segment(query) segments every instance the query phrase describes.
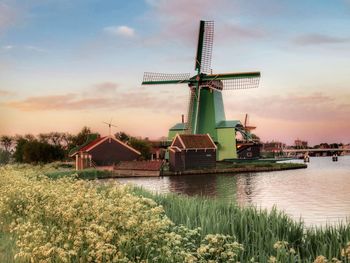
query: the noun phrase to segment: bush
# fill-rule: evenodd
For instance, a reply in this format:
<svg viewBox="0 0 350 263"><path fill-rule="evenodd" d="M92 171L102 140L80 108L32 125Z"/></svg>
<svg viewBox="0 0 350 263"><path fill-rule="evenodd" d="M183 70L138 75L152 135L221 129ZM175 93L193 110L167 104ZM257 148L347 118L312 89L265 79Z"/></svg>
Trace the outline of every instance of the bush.
<svg viewBox="0 0 350 263"><path fill-rule="evenodd" d="M182 226L175 226L165 214L163 208L150 199L133 195L126 187L103 186L97 187L95 183L67 178L52 180L48 179L39 168L4 167L0 169L0 232L11 231L16 239L17 252L15 258L22 261L39 262L192 262L196 261L205 262L208 257L223 262L227 259L227 255L221 255L215 240L226 249L222 250L231 258L235 258L241 246L231 237L226 237L219 235L212 235L201 240L198 229L191 230ZM209 246L209 250L205 254L203 247Z"/></svg>
<svg viewBox="0 0 350 263"><path fill-rule="evenodd" d="M8 164L10 160L11 156L11 154L9 152L2 149L0 149L0 165Z"/></svg>

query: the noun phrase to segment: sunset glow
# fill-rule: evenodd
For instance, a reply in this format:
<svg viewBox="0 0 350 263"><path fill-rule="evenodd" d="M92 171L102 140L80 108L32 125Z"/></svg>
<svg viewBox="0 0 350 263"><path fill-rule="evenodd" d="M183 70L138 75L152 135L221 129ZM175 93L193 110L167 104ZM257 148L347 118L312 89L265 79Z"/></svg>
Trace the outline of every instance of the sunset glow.
<svg viewBox="0 0 350 263"><path fill-rule="evenodd" d="M263 140L278 140L291 144L297 138L309 141L310 146L321 142L335 142L350 143L350 73L350 2L345 0L327 1L268 1L192 0L99 1L95 0L59 1L28 1L2 0L0 4L0 135L9 135L55 131L76 133L85 125L105 135L109 130L102 122L111 120L118 126L114 132L121 130L136 136L156 138L167 135L168 128L181 120L181 114L186 114L189 93L187 85L176 85L153 87L141 87L143 71L171 73L194 72L194 62L199 20L215 20L215 31L212 66L214 72L261 71L262 76L259 89L225 91L223 94L227 119L238 119L243 121L246 113L250 115L250 124L257 126L255 133Z"/></svg>

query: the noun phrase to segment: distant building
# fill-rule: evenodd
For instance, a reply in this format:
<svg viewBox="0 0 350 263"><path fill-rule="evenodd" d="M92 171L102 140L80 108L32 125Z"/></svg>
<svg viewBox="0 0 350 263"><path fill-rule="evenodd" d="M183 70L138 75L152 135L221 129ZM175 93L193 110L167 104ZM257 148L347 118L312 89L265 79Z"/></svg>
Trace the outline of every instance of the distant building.
<svg viewBox="0 0 350 263"><path fill-rule="evenodd" d="M164 140L153 141L149 141L151 145L151 160L161 160L165 159L166 151L167 147L168 148L170 144L169 140L168 142L166 137Z"/></svg>
<svg viewBox="0 0 350 263"><path fill-rule="evenodd" d="M342 148L345 149L350 149L350 144L345 144L347 145L343 145Z"/></svg>
<svg viewBox="0 0 350 263"><path fill-rule="evenodd" d="M76 170L99 166L112 166L122 161L130 161L135 160L142 154L130 146L113 137L105 136L92 141L78 149L69 156L74 158L75 156Z"/></svg>
<svg viewBox="0 0 350 263"><path fill-rule="evenodd" d="M308 148L308 143L307 141L303 141L299 139L297 139L294 141L294 145L296 149L304 149Z"/></svg>
<svg viewBox="0 0 350 263"><path fill-rule="evenodd" d="M273 142L267 142L262 144L262 151L267 152L279 153L280 152L285 148L286 148L286 144L285 143L272 141Z"/></svg>
<svg viewBox="0 0 350 263"><path fill-rule="evenodd" d="M169 164L170 170L175 171L181 171L193 169L207 168L211 168L216 166L216 152L217 148L215 144L209 134L177 134L173 140L171 145L169 148Z"/></svg>
<svg viewBox="0 0 350 263"><path fill-rule="evenodd" d="M241 142L243 143L237 142L237 150L238 158L241 159L257 159L260 157L260 153L262 145L261 143L251 142Z"/></svg>

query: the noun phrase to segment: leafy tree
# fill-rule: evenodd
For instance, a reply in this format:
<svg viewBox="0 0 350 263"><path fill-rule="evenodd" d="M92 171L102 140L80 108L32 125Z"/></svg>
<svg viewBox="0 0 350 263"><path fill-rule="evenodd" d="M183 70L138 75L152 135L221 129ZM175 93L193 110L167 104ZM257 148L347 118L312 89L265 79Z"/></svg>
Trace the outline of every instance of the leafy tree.
<svg viewBox="0 0 350 263"><path fill-rule="evenodd" d="M25 133L24 138L29 141L34 141L36 139L34 135L30 134L26 134Z"/></svg>
<svg viewBox="0 0 350 263"><path fill-rule="evenodd" d="M40 142L43 142L48 143L50 139L50 138L49 134L45 133L41 133L37 136Z"/></svg>
<svg viewBox="0 0 350 263"><path fill-rule="evenodd" d="M142 158L147 160L151 158L151 147L152 149L151 143L147 140L140 139L133 137L131 137L128 144L137 150L141 153Z"/></svg>
<svg viewBox="0 0 350 263"><path fill-rule="evenodd" d="M10 152L2 149L0 149L0 165L9 163L11 156Z"/></svg>
<svg viewBox="0 0 350 263"><path fill-rule="evenodd" d="M133 137L122 131L121 132L117 132L114 136L119 140L130 145L132 147L140 152L141 154L142 159L143 159L147 160L151 158L151 152L152 146L147 137L145 139Z"/></svg>
<svg viewBox="0 0 350 263"><path fill-rule="evenodd" d="M49 136L51 144L55 145L56 146L61 146L63 141L63 137L66 135L64 133L56 132L53 132L49 133Z"/></svg>
<svg viewBox="0 0 350 263"><path fill-rule="evenodd" d="M70 139L70 144L68 148L70 148L70 149L74 147L83 145L84 144L89 141L93 140L101 136L97 133L92 133L91 129L87 127L83 127L83 128L76 136L72 136Z"/></svg>
<svg viewBox="0 0 350 263"><path fill-rule="evenodd" d="M23 158L24 148L25 144L29 141L28 140L21 136L16 136L16 147L15 151L13 155L15 161L18 162L23 162Z"/></svg>
<svg viewBox="0 0 350 263"><path fill-rule="evenodd" d="M115 136L117 139L123 142L125 142L129 141L130 137L129 135L122 131L117 133L116 132Z"/></svg>
<svg viewBox="0 0 350 263"><path fill-rule="evenodd" d="M59 145L52 145L48 143L44 142L40 142L36 140L32 141L28 141L24 144L23 149L23 161L29 163L46 163L61 160L65 157L65 153L61 146Z"/></svg>
<svg viewBox="0 0 350 263"><path fill-rule="evenodd" d="M12 146L14 141L12 137L10 136L4 135L0 137L0 142L2 146L3 146L5 151L8 152L10 151L11 147Z"/></svg>

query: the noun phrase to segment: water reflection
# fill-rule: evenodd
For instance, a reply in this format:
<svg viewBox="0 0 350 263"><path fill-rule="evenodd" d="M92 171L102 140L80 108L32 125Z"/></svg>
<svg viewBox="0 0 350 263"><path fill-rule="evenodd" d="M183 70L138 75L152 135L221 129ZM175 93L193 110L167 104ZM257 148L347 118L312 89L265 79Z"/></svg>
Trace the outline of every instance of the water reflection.
<svg viewBox="0 0 350 263"><path fill-rule="evenodd" d="M350 216L350 156L340 157L338 162L332 162L330 158L312 158L307 169L283 171L264 173L251 173L234 175L230 174L220 175L204 175L182 176L158 178L133 178L117 179L123 183L132 183L160 193L172 192L190 195L201 195L218 198L232 202L236 202L240 205L247 205L252 204L260 207L269 209L275 205L296 219L303 218L306 224L311 225L323 225L327 223L334 223L344 219Z"/></svg>

